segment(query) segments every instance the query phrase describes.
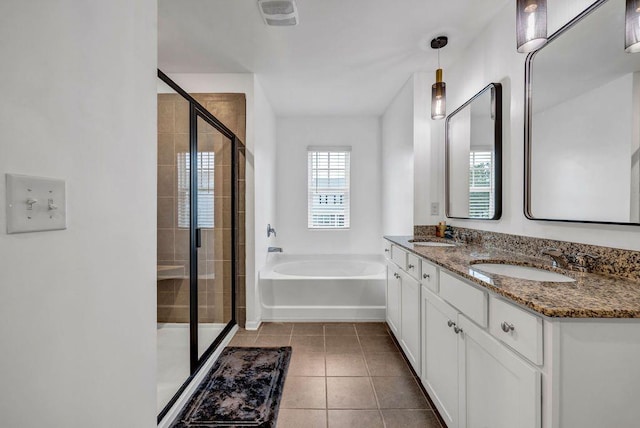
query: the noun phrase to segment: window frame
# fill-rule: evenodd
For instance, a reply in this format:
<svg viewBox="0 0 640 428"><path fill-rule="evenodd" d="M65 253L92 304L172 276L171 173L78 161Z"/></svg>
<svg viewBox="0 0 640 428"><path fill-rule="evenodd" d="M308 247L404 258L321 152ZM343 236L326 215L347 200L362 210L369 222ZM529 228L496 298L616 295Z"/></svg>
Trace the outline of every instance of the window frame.
<svg viewBox="0 0 640 428"><path fill-rule="evenodd" d="M351 146L308 146L307 151L307 230L350 230L351 224ZM319 187L319 171L326 171L326 187ZM323 204L317 200L318 196L325 199L328 210L320 211L318 205ZM327 220L325 224L320 221L315 221L313 217L322 215L327 216ZM326 156L326 167L319 167L319 156ZM331 167L332 160L342 163L342 167ZM344 184L341 187L332 182L332 178L337 181L344 180ZM336 197L342 200L341 204L335 204ZM333 196L334 203L328 203ZM339 216L342 216L342 224L340 224ZM342 211L337 207L342 205Z"/></svg>

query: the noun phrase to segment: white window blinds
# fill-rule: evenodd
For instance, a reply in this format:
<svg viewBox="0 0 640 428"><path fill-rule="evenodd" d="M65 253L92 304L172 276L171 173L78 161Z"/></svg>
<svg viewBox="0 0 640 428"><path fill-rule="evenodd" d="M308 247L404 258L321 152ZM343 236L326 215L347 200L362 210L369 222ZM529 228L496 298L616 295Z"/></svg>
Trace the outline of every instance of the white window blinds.
<svg viewBox="0 0 640 428"><path fill-rule="evenodd" d="M308 228L315 229L346 229L350 227L350 148L346 147L338 148L310 148L308 150Z"/></svg>
<svg viewBox="0 0 640 428"><path fill-rule="evenodd" d="M198 228L214 228L214 192L215 152L198 152L197 157L198 208L197 212L198 224ZM190 199L190 153L185 152L177 153L177 183L178 227L183 228L188 228L190 221L189 215Z"/></svg>
<svg viewBox="0 0 640 428"><path fill-rule="evenodd" d="M492 218L494 214L494 200L495 186L493 172L493 152L489 151L470 151L470 158L469 191L469 218Z"/></svg>

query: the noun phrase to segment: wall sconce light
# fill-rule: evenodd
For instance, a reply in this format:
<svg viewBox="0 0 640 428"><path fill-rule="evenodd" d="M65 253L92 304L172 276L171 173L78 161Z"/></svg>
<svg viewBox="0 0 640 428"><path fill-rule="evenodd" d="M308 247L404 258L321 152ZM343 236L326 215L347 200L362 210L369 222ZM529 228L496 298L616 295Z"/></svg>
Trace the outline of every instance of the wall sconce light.
<svg viewBox="0 0 640 428"><path fill-rule="evenodd" d="M630 53L636 53L640 52L640 0L626 0L626 10L625 19L626 23L625 28L625 52Z"/></svg>
<svg viewBox="0 0 640 428"><path fill-rule="evenodd" d="M543 46L547 41L547 0L517 0L516 21L517 45L517 51L521 53L526 53L534 51Z"/></svg>
<svg viewBox="0 0 640 428"><path fill-rule="evenodd" d="M436 120L443 119L446 115L446 85L442 78L443 72L440 66L440 54L439 56L440 49L447 45L449 39L445 36L438 36L431 41L431 48L436 49L438 53L438 68L436 71L436 81L432 86L432 98L431 119Z"/></svg>

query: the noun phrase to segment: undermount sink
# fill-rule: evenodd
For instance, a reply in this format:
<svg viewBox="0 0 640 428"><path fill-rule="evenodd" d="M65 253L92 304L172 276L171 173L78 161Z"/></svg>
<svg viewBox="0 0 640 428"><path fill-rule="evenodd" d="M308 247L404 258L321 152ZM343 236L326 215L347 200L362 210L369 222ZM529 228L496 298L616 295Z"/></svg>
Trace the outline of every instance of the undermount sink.
<svg viewBox="0 0 640 428"><path fill-rule="evenodd" d="M575 282L575 279L565 275L543 269L527 266L508 264L486 263L471 264L471 268L475 270L477 269L485 273L501 275L511 277L535 281L556 282Z"/></svg>

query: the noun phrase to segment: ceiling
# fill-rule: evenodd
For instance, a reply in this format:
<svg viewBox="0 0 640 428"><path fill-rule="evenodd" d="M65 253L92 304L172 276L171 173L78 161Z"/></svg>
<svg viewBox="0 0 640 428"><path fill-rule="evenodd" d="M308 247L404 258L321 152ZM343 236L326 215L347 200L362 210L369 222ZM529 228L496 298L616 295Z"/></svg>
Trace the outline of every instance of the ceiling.
<svg viewBox="0 0 640 428"><path fill-rule="evenodd" d="M256 0L158 0L159 28L159 68L167 73L256 73L277 115L380 115L414 71L434 71L437 66L437 54L429 46L430 39L438 35L448 35L450 44L441 50L441 62L445 70L491 19L509 0L297 0L300 24L294 27L268 27L263 23Z"/></svg>

